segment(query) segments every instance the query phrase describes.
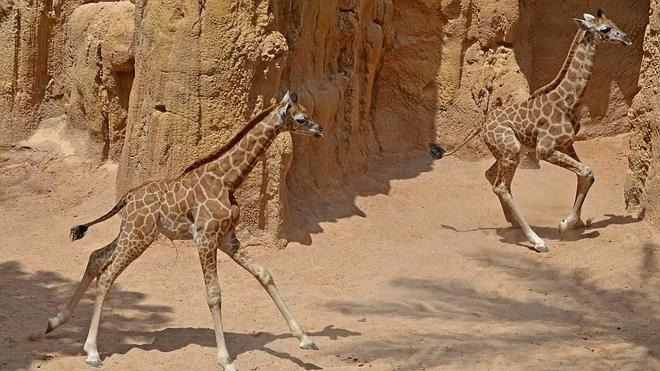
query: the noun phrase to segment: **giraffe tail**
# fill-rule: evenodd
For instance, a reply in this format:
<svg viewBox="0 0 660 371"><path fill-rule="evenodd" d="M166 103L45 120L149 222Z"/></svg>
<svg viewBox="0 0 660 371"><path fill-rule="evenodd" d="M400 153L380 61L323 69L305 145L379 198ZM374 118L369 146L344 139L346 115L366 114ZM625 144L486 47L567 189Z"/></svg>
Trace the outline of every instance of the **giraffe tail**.
<svg viewBox="0 0 660 371"><path fill-rule="evenodd" d="M70 231L70 237L72 241L75 241L83 238L85 235L89 227L98 223L100 223L110 218L116 214L120 211L126 206L128 200L128 196L132 193L129 192L128 194L121 198L117 204L107 213L94 221L72 227Z"/></svg>
<svg viewBox="0 0 660 371"><path fill-rule="evenodd" d="M435 159L441 159L447 151L444 148L439 145L435 143L429 143L429 149L431 156Z"/></svg>
<svg viewBox="0 0 660 371"><path fill-rule="evenodd" d="M85 236L85 234L89 227L85 225L79 225L72 228L71 227L70 236L71 240L73 241L81 239Z"/></svg>
<svg viewBox="0 0 660 371"><path fill-rule="evenodd" d="M447 151L439 145L435 143L430 143L429 146L431 156L435 159L440 159L444 157L452 155L465 145L478 134L481 130L481 126L476 126L467 136L462 143L450 151Z"/></svg>

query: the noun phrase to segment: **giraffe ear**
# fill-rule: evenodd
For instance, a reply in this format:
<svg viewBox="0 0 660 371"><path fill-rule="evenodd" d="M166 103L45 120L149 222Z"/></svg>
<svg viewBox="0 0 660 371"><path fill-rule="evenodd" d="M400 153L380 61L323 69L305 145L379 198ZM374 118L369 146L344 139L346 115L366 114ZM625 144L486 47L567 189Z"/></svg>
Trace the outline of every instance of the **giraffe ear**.
<svg viewBox="0 0 660 371"><path fill-rule="evenodd" d="M287 102L291 100L290 95L290 91L287 91L285 95L284 96L281 101L282 103Z"/></svg>
<svg viewBox="0 0 660 371"><path fill-rule="evenodd" d="M582 15L585 21L593 23L595 20L596 22L596 17L593 16L593 15L586 13Z"/></svg>
<svg viewBox="0 0 660 371"><path fill-rule="evenodd" d="M290 99L292 103L297 103L298 101L298 94L295 92L290 92L289 95Z"/></svg>
<svg viewBox="0 0 660 371"><path fill-rule="evenodd" d="M287 92L284 97L283 97L281 102L283 103L287 102L292 103L297 103L298 101L298 95L296 92L288 91Z"/></svg>

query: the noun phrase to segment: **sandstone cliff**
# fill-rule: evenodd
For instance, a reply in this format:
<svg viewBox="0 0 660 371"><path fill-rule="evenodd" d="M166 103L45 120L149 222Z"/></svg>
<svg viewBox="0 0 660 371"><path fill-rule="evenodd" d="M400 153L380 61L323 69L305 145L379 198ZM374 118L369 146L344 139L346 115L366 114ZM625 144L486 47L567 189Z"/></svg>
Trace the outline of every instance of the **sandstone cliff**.
<svg viewBox="0 0 660 371"><path fill-rule="evenodd" d="M456 145L488 109L521 99L556 76L577 29L571 18L604 6L612 19L632 36L634 46L601 45L592 80L578 114L583 123L582 138L628 132L634 123L632 174L627 194L632 206L646 202L644 194L654 192L652 164L655 123L652 112L658 73L653 69L657 38L657 12L651 14L651 28L643 36L649 15L649 1L623 2L619 1L469 0L337 0L321 1L287 0L222 1L164 0L87 4L81 2L47 3L0 0L0 62L9 67L0 71L0 113L0 143L23 138L33 131L41 118L67 113L70 128L91 132L96 144L92 154L96 161L119 158L118 193L147 180L177 175L185 166L230 138L250 117L289 89L298 91L303 102L329 133L323 140L282 135L246 182L240 194L245 232L257 239L285 238L292 213L333 190L341 190L346 181L367 168L369 161L383 154L424 150L427 143L435 140L449 147ZM477 140L458 155L468 158L488 154ZM625 117L632 103L631 120Z"/></svg>
<svg viewBox="0 0 660 371"><path fill-rule="evenodd" d="M69 54L66 63L67 95L68 99L65 108L71 127L82 129L90 133L95 140L95 153L89 153L96 159L109 159L118 160L122 149L127 116L129 96L133 80L134 61L133 50L134 23L133 18L134 5L129 1L115 3L107 2L85 4L76 8L71 15L66 28L66 48Z"/></svg>
<svg viewBox="0 0 660 371"><path fill-rule="evenodd" d="M639 81L640 92L635 98L629 113L630 120L633 128L630 140L630 149L629 162L630 170L625 187L625 193L627 206L631 211L644 212L659 226L660 220L660 120L658 116L660 109L660 40L658 36L660 29L660 6L658 0L653 0L651 4L650 21L646 29L644 45L644 56Z"/></svg>
<svg viewBox="0 0 660 371"><path fill-rule="evenodd" d="M49 48L48 49L49 36L53 28L53 20L49 17L47 7L42 2L34 3L23 1L14 1L0 0L0 63L3 67L0 71L0 126L0 142L7 143L11 141L24 138L37 127L39 120L39 109L45 99L47 86L50 80L47 64Z"/></svg>

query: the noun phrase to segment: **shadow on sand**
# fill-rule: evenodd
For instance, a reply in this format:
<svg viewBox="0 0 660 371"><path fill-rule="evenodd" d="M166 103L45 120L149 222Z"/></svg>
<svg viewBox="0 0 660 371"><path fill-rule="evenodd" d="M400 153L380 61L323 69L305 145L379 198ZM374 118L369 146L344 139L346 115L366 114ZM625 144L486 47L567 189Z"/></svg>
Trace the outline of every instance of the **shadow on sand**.
<svg viewBox="0 0 660 371"><path fill-rule="evenodd" d="M308 245L312 244L312 235L322 233L321 223L328 222L335 222L340 219L355 216L367 217L367 216L355 203L356 198L390 193L392 180L411 179L432 170L432 159L427 151L413 151L404 155L390 155L369 161L369 169L366 173L356 174L354 178L340 190L325 190L323 197L310 196L293 198L290 200L291 212L291 220L289 224L287 236L289 241Z"/></svg>
<svg viewBox="0 0 660 371"><path fill-rule="evenodd" d="M2 302L0 309L0 338L2 342L0 349L0 369L15 369L29 367L34 361L45 361L54 357L51 353L70 355L82 355L82 349L93 310L93 289L88 290L87 294L82 300L71 321L47 336L31 341L27 338L44 334L48 317L56 314L69 300L78 283L53 272L39 271L32 273L25 272L18 261L0 262L0 295ZM118 285L114 285L109 299L106 303L106 308L111 310L104 310L100 331L103 338L113 339L122 337L122 329L129 328L139 331L148 331L168 322L168 314L172 312L171 307L143 304L146 294L121 290Z"/></svg>
<svg viewBox="0 0 660 371"><path fill-rule="evenodd" d="M538 226L530 226L543 240L554 240L575 241L583 239L590 239L600 237L600 230L612 225L625 225L639 222L643 220L643 215L637 217L608 214L604 218L591 223L588 226L569 231L560 235L557 228ZM500 238L500 242L522 246L533 250L521 228L517 227L481 227L461 230L450 225L443 224L440 228L451 230L458 233L493 230Z"/></svg>
<svg viewBox="0 0 660 371"><path fill-rule="evenodd" d="M154 350L162 352L169 352L178 350L192 344L210 348L216 348L214 329L208 328L167 328L162 330L145 333L133 332L134 336L149 339L143 344L121 344L102 356L109 356L115 354L124 354L133 349L139 349L147 351ZM225 332L229 354L234 357L248 351L262 351L275 357L288 360L301 368L308 370L322 369L318 366L304 361L288 353L271 349L267 345L275 340L290 339L291 347L297 347L297 340L289 333L277 335L263 332L252 334ZM362 335L360 333L334 327L330 325L320 331L307 333L314 338L325 337L335 341L339 338Z"/></svg>
<svg viewBox="0 0 660 371"><path fill-rule="evenodd" d="M506 359L521 366L530 361L523 355L531 351L543 352L546 346L550 352L556 346L577 348L575 352L563 353L561 357L548 359L549 367L572 365L584 369L600 366L607 368L620 368L623 364L632 369L651 369L660 359L660 338L656 332L660 323L660 303L651 286L658 284L658 268L655 255L660 246L650 244L643 247L644 253L640 268L640 279L648 285L646 291L639 287L604 288L593 282L585 270L561 271L540 263L532 257L481 256L472 258L479 266L496 271L506 279L513 279L529 285L517 293L481 290L463 282L451 281L447 282L403 277L390 281L388 286L394 296L402 299L394 301L334 301L326 304L331 310L357 316L365 316L382 321L401 317L415 320L436 319L442 321L444 329L437 332L398 332L396 341L368 341L358 344L351 344L351 351L361 359L385 359L403 369L419 369L422 365L428 368L439 367L462 368L467 364L493 365L493 359ZM639 349L631 352L615 351L604 355L608 347L625 344L625 349ZM599 349L592 357L580 355L579 351ZM510 354L511 349L519 350Z"/></svg>
<svg viewBox="0 0 660 371"><path fill-rule="evenodd" d="M45 337L39 337L45 330L48 317L54 315L67 301L78 283L52 272L40 271L33 273L26 273L17 261L0 263L0 296L2 300L0 307L0 369L19 369L42 363L59 355L80 356L81 368L84 360L83 346L93 311L94 289L90 288L70 321ZM169 323L173 310L168 306L143 304L146 294L122 290L115 283L104 309L99 334L101 339L106 339L100 348L102 359L115 354L124 354L134 348L164 352L176 351L190 344L195 344L215 349L215 336L212 328L162 328ZM271 334L267 333L251 334L226 333L229 350L233 356L249 351L260 350L279 358L286 359L304 369L320 369L315 365L305 362L289 354L271 349L266 344L279 339L291 338L291 347L297 347L297 340L290 334ZM311 336L335 339L362 334L328 326L321 331L310 333ZM135 344L136 339L147 339L148 344Z"/></svg>

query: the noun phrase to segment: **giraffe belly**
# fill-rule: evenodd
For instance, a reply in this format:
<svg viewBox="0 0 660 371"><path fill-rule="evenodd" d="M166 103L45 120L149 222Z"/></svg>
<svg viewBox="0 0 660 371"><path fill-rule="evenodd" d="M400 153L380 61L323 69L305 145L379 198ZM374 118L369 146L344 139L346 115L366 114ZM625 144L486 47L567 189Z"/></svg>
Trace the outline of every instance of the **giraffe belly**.
<svg viewBox="0 0 660 371"><path fill-rule="evenodd" d="M183 222L161 217L159 227L159 232L166 236L168 238L172 240L188 240L192 239L192 233L191 224L187 220Z"/></svg>

